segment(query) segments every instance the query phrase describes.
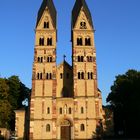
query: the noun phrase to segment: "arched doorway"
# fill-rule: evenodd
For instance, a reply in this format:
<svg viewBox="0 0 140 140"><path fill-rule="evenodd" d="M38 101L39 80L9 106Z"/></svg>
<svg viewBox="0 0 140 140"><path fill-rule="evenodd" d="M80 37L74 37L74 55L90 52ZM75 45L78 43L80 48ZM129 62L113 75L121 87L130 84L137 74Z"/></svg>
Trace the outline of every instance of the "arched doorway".
<svg viewBox="0 0 140 140"><path fill-rule="evenodd" d="M61 140L71 140L71 125L69 121L67 120L63 120L60 125L61 129Z"/></svg>

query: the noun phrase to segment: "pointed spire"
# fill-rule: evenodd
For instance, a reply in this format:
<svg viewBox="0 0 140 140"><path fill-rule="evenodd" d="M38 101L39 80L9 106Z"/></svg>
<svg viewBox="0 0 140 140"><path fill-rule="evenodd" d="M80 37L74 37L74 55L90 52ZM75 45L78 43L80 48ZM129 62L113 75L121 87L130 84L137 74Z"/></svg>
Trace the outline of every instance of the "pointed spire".
<svg viewBox="0 0 140 140"><path fill-rule="evenodd" d="M76 0L75 4L72 11L72 27L73 29L75 25L80 11L83 6L83 9L88 19L90 24L92 27L93 29L93 24L91 14L89 9L85 1L86 0Z"/></svg>
<svg viewBox="0 0 140 140"><path fill-rule="evenodd" d="M38 13L36 26L37 26L42 16L44 11L46 8L47 7L50 13L52 20L54 28L56 28L56 14L57 16L56 10L54 5L53 0L43 0L43 1L39 10Z"/></svg>

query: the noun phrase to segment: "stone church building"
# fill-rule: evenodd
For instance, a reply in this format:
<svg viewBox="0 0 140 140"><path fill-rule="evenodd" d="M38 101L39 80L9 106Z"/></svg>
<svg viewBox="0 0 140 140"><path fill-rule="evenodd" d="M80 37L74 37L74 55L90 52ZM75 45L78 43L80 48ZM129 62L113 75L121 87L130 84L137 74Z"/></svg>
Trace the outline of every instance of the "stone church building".
<svg viewBox="0 0 140 140"><path fill-rule="evenodd" d="M38 12L35 33L35 38L34 59L33 66L32 87L32 91L30 105L30 123L29 134L30 140L36 140L59 139L63 140L78 139L91 139L95 132L100 120L102 120L102 102L101 93L98 89L97 80L96 57L96 53L94 39L94 32L95 32L90 12L85 0L76 0L72 12L71 27L72 61L72 65L68 64L65 60L61 64L57 65L56 63L57 53L56 55L57 43L57 12L54 5L53 0L43 0L42 4Z"/></svg>

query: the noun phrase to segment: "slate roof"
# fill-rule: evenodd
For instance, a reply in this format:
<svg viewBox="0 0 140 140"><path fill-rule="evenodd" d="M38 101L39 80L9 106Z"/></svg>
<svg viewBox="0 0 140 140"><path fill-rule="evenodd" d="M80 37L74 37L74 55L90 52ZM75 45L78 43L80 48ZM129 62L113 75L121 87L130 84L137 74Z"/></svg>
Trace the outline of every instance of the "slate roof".
<svg viewBox="0 0 140 140"><path fill-rule="evenodd" d="M86 0L76 0L74 7L72 11L72 29L73 29L76 23L77 19L79 15L79 13L82 7L83 7L83 9L87 17L89 22L93 29L93 24L91 14L87 5L85 1Z"/></svg>
<svg viewBox="0 0 140 140"><path fill-rule="evenodd" d="M38 12L37 21L36 26L36 28L41 18L46 7L48 7L48 9L50 13L52 20L54 28L56 28L56 23L57 25L56 21L56 17L57 15L56 10L54 5L53 0L43 0L42 4Z"/></svg>
<svg viewBox="0 0 140 140"><path fill-rule="evenodd" d="M66 66L70 68L71 70L72 68L72 67L69 63L64 60L64 61L60 63L57 67L58 68L62 66Z"/></svg>

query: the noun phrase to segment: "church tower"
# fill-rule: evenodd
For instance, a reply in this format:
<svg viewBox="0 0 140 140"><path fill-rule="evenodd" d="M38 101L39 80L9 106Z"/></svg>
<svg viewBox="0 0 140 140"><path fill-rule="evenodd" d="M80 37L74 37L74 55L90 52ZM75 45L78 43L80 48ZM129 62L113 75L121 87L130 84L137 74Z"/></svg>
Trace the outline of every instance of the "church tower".
<svg viewBox="0 0 140 140"><path fill-rule="evenodd" d="M92 139L93 134L96 133L96 128L100 125L102 118L102 102L101 93L98 89L97 80L96 58L96 54L94 40L94 28L91 15L85 0L76 0L74 7L72 11L71 28L72 56L72 66L65 61L65 55L64 57L64 61L58 65L56 65L56 53L57 31L57 24L56 19L57 13L52 0L43 0L43 1L38 13L35 34L34 63L33 61L32 91L30 105L30 126L29 130L30 136L30 140L38 140L57 139L61 140L80 139Z"/></svg>
<svg viewBox="0 0 140 140"><path fill-rule="evenodd" d="M55 116L51 115L51 110L56 107L53 99L55 98L56 94L56 43L57 39L56 18L56 10L55 8L52 0L43 0L43 1L38 13L36 26L35 33L35 38L34 59L33 67L32 86L32 90L30 108L30 140L35 139L46 139L49 137L50 133L46 133L46 129L48 129L49 130L51 125L53 124L53 120ZM52 137L53 139L53 133L52 135L51 133Z"/></svg>
<svg viewBox="0 0 140 140"><path fill-rule="evenodd" d="M75 118L79 118L74 120L75 122L74 121L75 126L77 126L81 124L81 128L82 130L82 125L84 126L85 130L84 132L80 133L81 138L90 139L93 132L95 132L97 125L99 125L100 120L102 117L102 107L101 94L97 86L97 78L96 53L94 40L94 36L95 30L94 28L92 19L91 14L85 1L86 0L76 0L76 2L72 11L72 29L71 33L72 49L72 57L73 75L74 101L75 107L77 104L78 112L80 113L75 113Z"/></svg>

